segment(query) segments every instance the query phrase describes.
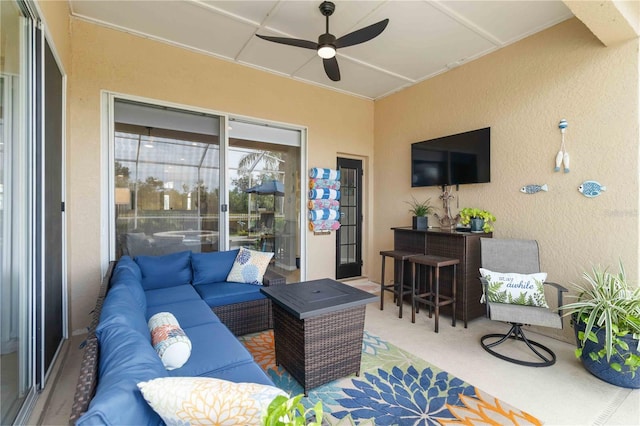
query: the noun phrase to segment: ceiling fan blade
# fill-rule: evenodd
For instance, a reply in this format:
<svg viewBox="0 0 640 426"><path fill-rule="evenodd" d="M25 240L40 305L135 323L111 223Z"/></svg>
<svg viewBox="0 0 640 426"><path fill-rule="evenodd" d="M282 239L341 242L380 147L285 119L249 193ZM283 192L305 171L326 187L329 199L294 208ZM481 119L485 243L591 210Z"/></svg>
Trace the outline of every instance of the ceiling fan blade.
<svg viewBox="0 0 640 426"><path fill-rule="evenodd" d="M325 71L328 77L333 81L340 81L340 73L338 63L336 57L327 59L323 59L323 63Z"/></svg>
<svg viewBox="0 0 640 426"><path fill-rule="evenodd" d="M263 35L256 34L256 36L262 39L273 42L298 47L316 50L318 49L318 44L315 42L299 39L280 37L263 36Z"/></svg>
<svg viewBox="0 0 640 426"><path fill-rule="evenodd" d="M388 18L345 35L337 39L335 43L336 48L348 47L368 41L374 38L383 32L389 22Z"/></svg>

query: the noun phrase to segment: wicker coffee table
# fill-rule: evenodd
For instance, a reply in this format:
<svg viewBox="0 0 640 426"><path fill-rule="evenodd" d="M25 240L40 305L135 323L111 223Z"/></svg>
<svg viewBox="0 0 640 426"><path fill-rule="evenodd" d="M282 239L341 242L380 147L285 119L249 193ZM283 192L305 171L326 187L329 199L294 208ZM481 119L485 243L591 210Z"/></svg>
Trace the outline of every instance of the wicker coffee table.
<svg viewBox="0 0 640 426"><path fill-rule="evenodd" d="M365 312L365 304L378 301L377 296L329 279L317 280L273 287L265 287L260 290L272 300L276 361L276 365L282 365L303 387L305 396L309 390L336 379L352 374L359 374L361 359Z"/></svg>

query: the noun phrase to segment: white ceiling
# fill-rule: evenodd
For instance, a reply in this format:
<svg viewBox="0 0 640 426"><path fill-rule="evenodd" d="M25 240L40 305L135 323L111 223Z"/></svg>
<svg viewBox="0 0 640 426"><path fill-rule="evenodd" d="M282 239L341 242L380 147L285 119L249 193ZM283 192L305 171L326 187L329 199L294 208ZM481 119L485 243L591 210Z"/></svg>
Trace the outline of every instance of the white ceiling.
<svg viewBox="0 0 640 426"><path fill-rule="evenodd" d="M333 82L325 75L321 58L312 50L278 44L259 39L255 34L296 38L314 41L325 31L325 20L318 8L322 0L308 1L274 0L236 1L181 0L177 1L139 0L135 1L69 0L73 16L107 26L159 40L220 58L369 99L377 99L439 74L459 65L487 54L574 16L561 1L426 1L422 0L336 1L336 9L330 20L330 32L337 37L387 18L391 21L381 35L365 43L338 50L337 57L341 73L341 81Z"/></svg>

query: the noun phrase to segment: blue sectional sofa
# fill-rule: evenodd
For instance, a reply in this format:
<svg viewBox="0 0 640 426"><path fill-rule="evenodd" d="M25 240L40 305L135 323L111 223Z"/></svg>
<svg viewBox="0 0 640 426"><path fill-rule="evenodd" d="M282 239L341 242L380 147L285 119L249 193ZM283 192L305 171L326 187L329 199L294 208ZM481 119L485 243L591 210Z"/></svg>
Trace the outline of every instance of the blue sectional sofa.
<svg viewBox="0 0 640 426"><path fill-rule="evenodd" d="M215 310L219 310L226 321L237 330L255 331L271 326L270 304L260 291L258 285L225 282L239 250L219 252L203 253L180 252L163 256L140 256L133 259L125 255L115 264L110 265L109 272L103 281L94 313L94 318L87 341L70 421L79 425L113 424L159 425L162 421L146 402L137 387L137 383L161 377L211 377L237 382L250 382L269 385L273 384ZM148 321L151 316L161 312L171 312L191 343L191 352L187 361L179 368L167 371L152 344ZM263 281L263 285L284 284L284 278L270 272ZM260 319L238 320L241 315L250 316L257 312ZM262 315L263 308L254 308L265 305L270 315Z"/></svg>

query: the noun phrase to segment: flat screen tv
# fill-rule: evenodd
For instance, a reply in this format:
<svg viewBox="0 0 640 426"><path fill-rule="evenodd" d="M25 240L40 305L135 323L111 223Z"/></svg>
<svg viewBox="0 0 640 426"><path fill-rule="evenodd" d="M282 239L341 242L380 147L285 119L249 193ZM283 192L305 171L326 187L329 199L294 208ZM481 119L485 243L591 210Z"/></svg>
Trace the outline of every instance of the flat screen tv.
<svg viewBox="0 0 640 426"><path fill-rule="evenodd" d="M429 140L413 143L411 147L411 187L455 185L490 182L490 127Z"/></svg>

